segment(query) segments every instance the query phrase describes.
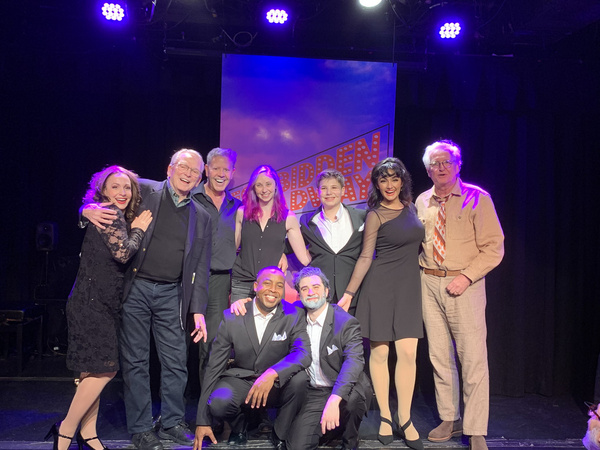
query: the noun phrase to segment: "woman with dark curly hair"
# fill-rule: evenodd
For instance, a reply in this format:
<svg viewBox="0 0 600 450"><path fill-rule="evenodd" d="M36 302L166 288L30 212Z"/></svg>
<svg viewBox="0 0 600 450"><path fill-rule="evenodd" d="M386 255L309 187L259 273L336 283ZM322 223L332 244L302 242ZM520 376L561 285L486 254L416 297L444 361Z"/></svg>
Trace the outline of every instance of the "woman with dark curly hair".
<svg viewBox="0 0 600 450"><path fill-rule="evenodd" d="M68 326L67 368L80 373L78 386L64 421L54 424L45 438L54 437L54 450L68 449L78 427L76 438L79 448L98 449L106 448L97 436L96 427L100 395L105 386L115 375L119 368L118 353L118 330L124 271L128 261L138 250L145 231L152 220L151 211L145 211L135 218L135 212L141 200L136 174L119 166L110 166L92 176L88 190L83 200L84 204L95 202L115 210L117 215L113 223L104 229L89 224L82 246L80 265L76 280L68 300L66 311Z"/></svg>
<svg viewBox="0 0 600 450"><path fill-rule="evenodd" d="M361 294L355 315L360 322L363 336L370 340L369 369L380 411L381 421L378 438L385 446L393 441L392 418L389 402L389 378L388 359L390 342L394 343L397 356L394 378L398 401L399 431L408 447L415 449L423 449L423 445L411 420L411 407L416 375L416 354L418 338L423 337L420 277L418 259L419 249L424 236L424 228L417 216L416 209L412 201L412 184L410 175L401 161L396 158L386 158L376 164L372 171L368 203L370 210L366 217L362 250L346 292L338 304L347 309L354 294L362 282Z"/></svg>

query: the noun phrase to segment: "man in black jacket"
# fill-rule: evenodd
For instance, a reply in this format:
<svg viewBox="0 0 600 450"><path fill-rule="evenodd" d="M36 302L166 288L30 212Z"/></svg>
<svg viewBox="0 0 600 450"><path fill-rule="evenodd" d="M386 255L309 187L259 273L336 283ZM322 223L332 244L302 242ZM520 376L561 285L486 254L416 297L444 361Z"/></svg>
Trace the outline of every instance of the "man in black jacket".
<svg viewBox="0 0 600 450"><path fill-rule="evenodd" d="M211 219L208 213L190 197L190 191L199 184L204 165L201 155L194 150L182 149L173 155L167 169L167 181L139 180L142 201L137 211L151 210L154 219L145 234L141 247L133 259L125 276L120 342L121 366L124 383L124 397L128 429L135 447L141 450L160 450L164 448L153 430L149 367L150 353L150 333L153 334L161 366L161 427L157 435L183 445L193 445L193 436L184 421L185 409L184 393L187 381L187 346L185 329L190 330L195 341L206 338L205 314L208 301L207 291L212 237ZM100 205L87 205L83 209L82 215L98 226L112 222L111 212Z"/></svg>
<svg viewBox="0 0 600 450"><path fill-rule="evenodd" d="M329 291L329 281L318 267L306 267L295 275L295 287L306 310L307 333L311 342L312 363L307 371L310 378L310 384L305 401L300 412L293 423L290 438L290 448L297 450L310 450L317 449L321 437L332 435L337 431L342 435L342 449L357 449L359 442L359 428L363 417L368 410L373 393L370 381L363 370L364 364L362 337L358 320L338 306L329 304L327 298Z"/></svg>
<svg viewBox="0 0 600 450"><path fill-rule="evenodd" d="M326 169L317 176L317 184L321 205L316 211L302 215L300 221L302 234L312 259L311 265L320 268L331 283L330 303L337 303L341 300L349 282L355 265L361 251L364 225L366 211L347 206L342 203L342 199L345 193L345 178L338 170ZM342 308L354 315L358 293L352 298L352 304L339 304Z"/></svg>
<svg viewBox="0 0 600 450"><path fill-rule="evenodd" d="M283 272L276 267L266 267L259 272L254 287L256 296L245 315L239 316L226 311L214 341L202 385L202 391L198 406L196 435L193 449L201 449L204 437L209 437L213 443L217 442L211 427L212 418L227 420L231 427L229 445L243 445L247 442L245 407L258 408L275 405L279 407L271 438L275 447L281 450L285 448L291 422L297 414L305 397L308 381L305 370L310 364L310 345L306 331L305 315L302 309L282 301L285 290L285 280Z"/></svg>

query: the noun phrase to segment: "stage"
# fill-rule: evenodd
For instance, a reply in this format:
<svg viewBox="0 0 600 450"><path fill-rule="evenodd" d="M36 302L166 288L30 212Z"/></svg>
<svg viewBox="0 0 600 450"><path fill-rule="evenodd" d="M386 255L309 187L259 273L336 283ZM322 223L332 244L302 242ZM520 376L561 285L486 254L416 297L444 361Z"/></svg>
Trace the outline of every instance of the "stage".
<svg viewBox="0 0 600 450"><path fill-rule="evenodd" d="M0 449L51 449L51 442L43 442L43 438L52 424L62 419L67 410L75 388L72 375L65 367L64 355L48 352L40 359L27 359L20 377L14 376L14 357L0 361ZM587 418L585 405L577 403L571 396L545 397L534 394L516 398L500 396L491 396L489 432L487 441L490 448L514 449L531 448L539 449L582 448L581 439L585 435ZM104 443L111 449L133 449L126 430L121 378L118 374L104 391L101 401L98 432ZM423 437L438 424L433 395L420 389L418 380L413 406L413 421ZM390 448L407 448L399 437L389 446L382 446L376 439L379 412L374 405L361 425L361 448L369 449ZM190 382L188 387L186 419L193 430L198 397L194 383ZM468 448L468 439L458 437L444 443L434 443L424 440L425 448L444 450ZM266 436L254 433L244 448L253 449L272 448ZM214 448L231 448L226 442L227 426ZM166 449L186 448L163 441ZM339 442L321 448L339 448ZM158 402L153 405L158 410Z"/></svg>

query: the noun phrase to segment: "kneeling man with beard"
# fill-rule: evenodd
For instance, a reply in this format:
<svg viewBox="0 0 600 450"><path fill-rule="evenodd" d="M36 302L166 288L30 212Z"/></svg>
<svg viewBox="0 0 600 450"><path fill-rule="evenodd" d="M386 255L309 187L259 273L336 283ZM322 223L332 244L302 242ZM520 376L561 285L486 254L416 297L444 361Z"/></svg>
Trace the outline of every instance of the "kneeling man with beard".
<svg viewBox="0 0 600 450"><path fill-rule="evenodd" d="M328 304L329 281L318 267L306 267L297 273L294 279L295 287L306 310L307 331L311 344L312 363L307 370L310 380L310 384L305 401L300 412L293 422L289 438L289 448L294 450L317 449L319 443L340 436L342 440L342 449L357 449L359 445L359 429L362 418L368 410L373 391L369 380L363 370L364 362L362 337L358 320L336 305Z"/></svg>

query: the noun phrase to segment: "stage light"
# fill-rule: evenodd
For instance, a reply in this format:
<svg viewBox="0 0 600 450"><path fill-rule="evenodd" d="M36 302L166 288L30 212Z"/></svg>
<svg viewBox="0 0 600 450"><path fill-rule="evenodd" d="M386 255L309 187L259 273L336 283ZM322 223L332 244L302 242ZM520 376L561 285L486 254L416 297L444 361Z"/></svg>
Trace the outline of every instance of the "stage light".
<svg viewBox="0 0 600 450"><path fill-rule="evenodd" d="M118 21L122 21L125 16L125 11L124 7L117 3L104 3L102 7L102 14L107 20Z"/></svg>
<svg viewBox="0 0 600 450"><path fill-rule="evenodd" d="M381 2L383 0L359 0L360 5L368 8L378 6Z"/></svg>
<svg viewBox="0 0 600 450"><path fill-rule="evenodd" d="M269 23L280 24L281 24L285 23L288 19L288 14L286 10L282 9L270 9L266 14L266 18Z"/></svg>
<svg viewBox="0 0 600 450"><path fill-rule="evenodd" d="M459 22L447 22L439 28L439 34L442 39L455 39L459 35L461 30L461 26Z"/></svg>

